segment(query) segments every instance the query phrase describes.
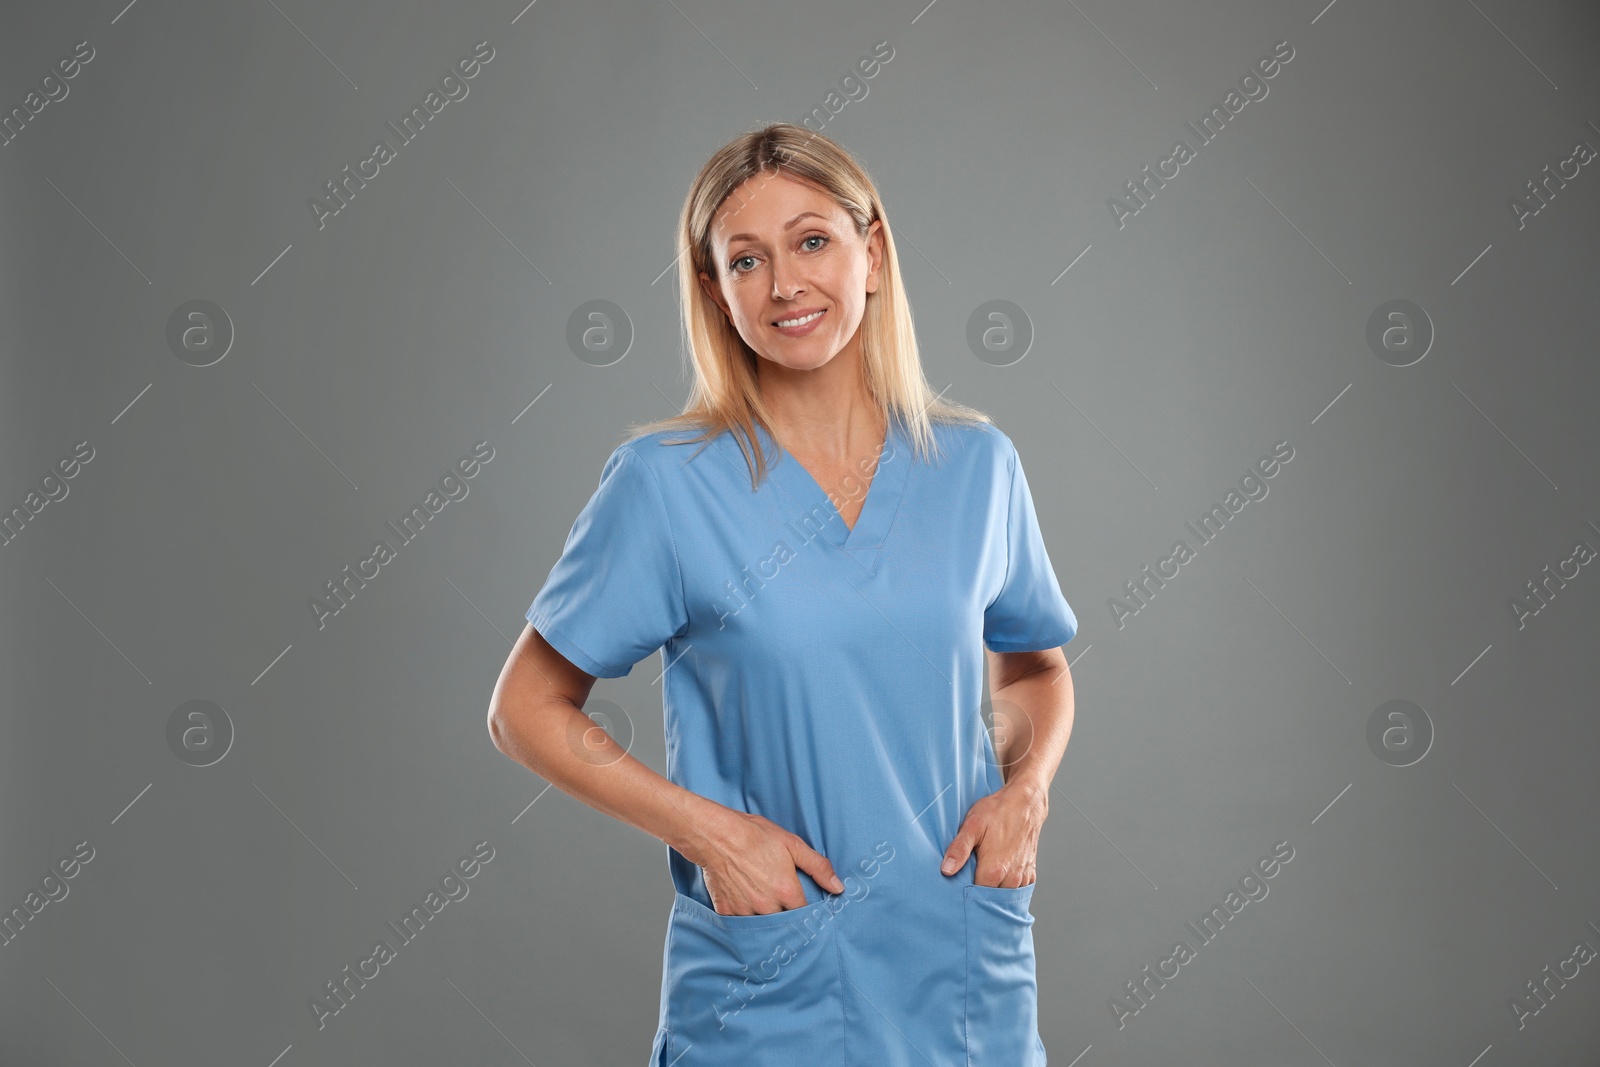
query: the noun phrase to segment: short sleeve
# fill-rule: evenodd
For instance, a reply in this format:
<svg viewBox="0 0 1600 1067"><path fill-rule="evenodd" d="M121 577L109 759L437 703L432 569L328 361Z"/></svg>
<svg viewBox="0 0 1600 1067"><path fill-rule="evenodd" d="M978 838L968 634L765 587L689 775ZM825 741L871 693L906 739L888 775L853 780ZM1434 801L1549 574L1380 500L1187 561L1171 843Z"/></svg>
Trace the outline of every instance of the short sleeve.
<svg viewBox="0 0 1600 1067"><path fill-rule="evenodd" d="M1061 592L1041 534L1030 491L1020 458L1013 447L1010 451L1010 481L1006 534L1008 558L1005 577L999 594L985 609L983 633L986 646L993 652L1037 651L1059 647L1072 639L1078 630L1075 615Z"/></svg>
<svg viewBox="0 0 1600 1067"><path fill-rule="evenodd" d="M526 613L526 618L552 646L577 667L599 678L621 677L687 625L679 561L657 476L628 444L616 449L603 467L598 488L577 517L560 556Z"/></svg>

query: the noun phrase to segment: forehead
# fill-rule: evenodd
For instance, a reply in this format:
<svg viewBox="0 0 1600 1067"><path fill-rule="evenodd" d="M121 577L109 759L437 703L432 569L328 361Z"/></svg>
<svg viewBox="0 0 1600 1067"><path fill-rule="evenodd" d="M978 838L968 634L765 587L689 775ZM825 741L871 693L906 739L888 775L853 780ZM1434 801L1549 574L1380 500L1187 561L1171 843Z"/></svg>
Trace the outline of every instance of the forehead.
<svg viewBox="0 0 1600 1067"><path fill-rule="evenodd" d="M725 243L738 239L758 239L781 236L787 224L803 212L814 212L825 220L837 222L843 215L843 209L827 194L811 185L780 172L769 171L751 177L730 193L713 217L711 235L714 242ZM819 221L808 217L807 221Z"/></svg>

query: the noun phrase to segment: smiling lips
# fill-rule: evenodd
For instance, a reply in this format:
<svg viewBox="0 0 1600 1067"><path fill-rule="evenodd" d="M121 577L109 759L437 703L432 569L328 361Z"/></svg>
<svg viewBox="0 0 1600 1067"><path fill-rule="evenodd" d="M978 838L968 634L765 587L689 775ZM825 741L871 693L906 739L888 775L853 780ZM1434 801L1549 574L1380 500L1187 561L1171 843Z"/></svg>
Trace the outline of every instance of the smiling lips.
<svg viewBox="0 0 1600 1067"><path fill-rule="evenodd" d="M800 336L810 332L825 314L826 309L812 309L790 317L776 321L772 324L779 332L789 336Z"/></svg>

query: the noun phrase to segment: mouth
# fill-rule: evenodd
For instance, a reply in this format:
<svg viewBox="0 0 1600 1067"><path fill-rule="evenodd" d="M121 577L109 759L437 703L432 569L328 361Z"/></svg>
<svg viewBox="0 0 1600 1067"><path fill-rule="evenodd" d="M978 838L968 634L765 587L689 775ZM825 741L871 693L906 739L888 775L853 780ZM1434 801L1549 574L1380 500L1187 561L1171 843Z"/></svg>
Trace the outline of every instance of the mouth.
<svg viewBox="0 0 1600 1067"><path fill-rule="evenodd" d="M826 309L806 309L785 318L773 321L771 325L781 333L790 336L799 336L809 332L822 320L826 313Z"/></svg>

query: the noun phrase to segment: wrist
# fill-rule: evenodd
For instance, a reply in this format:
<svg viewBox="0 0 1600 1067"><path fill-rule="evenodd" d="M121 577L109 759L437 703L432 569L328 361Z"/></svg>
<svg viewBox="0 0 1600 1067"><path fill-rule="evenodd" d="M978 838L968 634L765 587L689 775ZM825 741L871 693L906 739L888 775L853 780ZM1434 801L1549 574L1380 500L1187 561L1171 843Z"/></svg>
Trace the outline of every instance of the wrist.
<svg viewBox="0 0 1600 1067"><path fill-rule="evenodd" d="M731 809L685 789L687 802L682 805L682 823L678 840L669 843L676 850L696 866L705 867L717 856L728 851L727 843L734 814Z"/></svg>
<svg viewBox="0 0 1600 1067"><path fill-rule="evenodd" d="M1044 811L1048 811L1049 782L1037 775L1019 769L1002 785L1001 790L1026 799Z"/></svg>

